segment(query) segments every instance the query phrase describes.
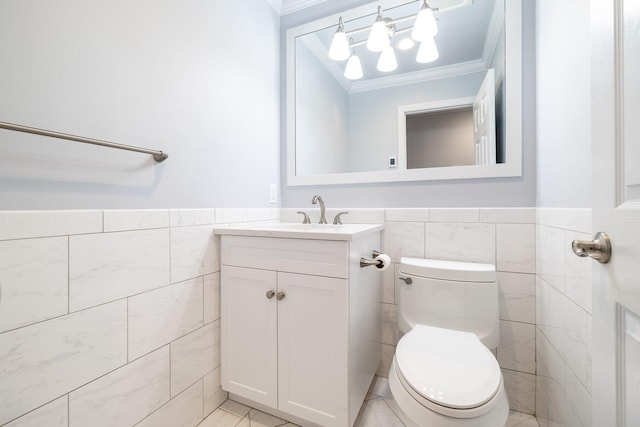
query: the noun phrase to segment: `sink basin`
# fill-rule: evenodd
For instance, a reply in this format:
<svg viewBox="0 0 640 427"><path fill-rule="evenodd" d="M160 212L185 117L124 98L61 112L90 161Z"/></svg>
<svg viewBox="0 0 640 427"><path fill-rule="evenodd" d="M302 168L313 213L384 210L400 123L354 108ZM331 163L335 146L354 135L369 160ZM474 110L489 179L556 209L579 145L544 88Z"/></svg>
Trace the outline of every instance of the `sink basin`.
<svg viewBox="0 0 640 427"><path fill-rule="evenodd" d="M223 225L214 227L214 233L221 235L236 235L262 237L293 238L323 240L350 240L363 235L379 231L383 229L383 225L379 224L345 224L341 225L325 224L315 224L285 223L281 222L279 223L249 224L233 224L226 226Z"/></svg>

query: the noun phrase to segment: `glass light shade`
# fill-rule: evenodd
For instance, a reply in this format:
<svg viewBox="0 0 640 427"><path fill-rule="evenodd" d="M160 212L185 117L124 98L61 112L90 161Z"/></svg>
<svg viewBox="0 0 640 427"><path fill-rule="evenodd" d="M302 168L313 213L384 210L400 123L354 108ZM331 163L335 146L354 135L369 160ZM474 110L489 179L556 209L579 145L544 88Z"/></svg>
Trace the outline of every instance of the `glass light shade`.
<svg viewBox="0 0 640 427"><path fill-rule="evenodd" d="M433 36L421 42L417 54L416 61L420 63L427 63L432 62L438 59L439 53Z"/></svg>
<svg viewBox="0 0 640 427"><path fill-rule="evenodd" d="M366 45L369 50L373 52L380 52L390 45L389 33L388 28L384 20L379 17L377 21L373 25Z"/></svg>
<svg viewBox="0 0 640 427"><path fill-rule="evenodd" d="M363 72L360 59L355 52L349 59L346 66L344 74L345 78L352 80L357 80L363 77Z"/></svg>
<svg viewBox="0 0 640 427"><path fill-rule="evenodd" d="M329 51L329 57L334 60L339 61L348 59L351 53L350 51L349 44L346 34L343 29L339 28L334 34L331 45Z"/></svg>
<svg viewBox="0 0 640 427"><path fill-rule="evenodd" d="M377 65L377 69L382 72L389 72L395 70L398 66L395 54L393 48L390 46L384 49L380 55Z"/></svg>
<svg viewBox="0 0 640 427"><path fill-rule="evenodd" d="M412 31L411 36L415 41L419 41L421 42L433 37L437 34L438 30L433 9L426 7L420 10L417 16L415 24Z"/></svg>
<svg viewBox="0 0 640 427"><path fill-rule="evenodd" d="M415 41L411 38L410 37L406 37L397 42L395 46L399 49L404 51L412 49L415 45Z"/></svg>

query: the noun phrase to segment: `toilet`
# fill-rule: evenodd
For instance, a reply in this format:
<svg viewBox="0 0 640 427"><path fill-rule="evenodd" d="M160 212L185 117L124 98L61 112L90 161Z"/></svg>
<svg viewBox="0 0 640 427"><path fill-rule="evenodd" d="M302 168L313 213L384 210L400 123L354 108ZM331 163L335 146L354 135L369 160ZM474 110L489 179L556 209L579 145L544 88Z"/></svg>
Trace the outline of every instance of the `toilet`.
<svg viewBox="0 0 640 427"><path fill-rule="evenodd" d="M499 341L498 285L495 265L410 258L401 258L399 279L398 327L405 334L398 343L389 374L389 385L399 410L399 415L407 427L501 427L505 425L509 414L509 406L499 365L491 350L497 348Z"/></svg>

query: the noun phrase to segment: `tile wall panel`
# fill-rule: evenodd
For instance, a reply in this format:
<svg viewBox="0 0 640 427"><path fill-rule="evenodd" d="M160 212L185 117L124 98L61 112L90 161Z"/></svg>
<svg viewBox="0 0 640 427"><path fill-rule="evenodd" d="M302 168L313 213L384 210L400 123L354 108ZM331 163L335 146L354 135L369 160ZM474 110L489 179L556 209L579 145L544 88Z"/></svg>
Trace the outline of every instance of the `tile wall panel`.
<svg viewBox="0 0 640 427"><path fill-rule="evenodd" d="M497 350L497 360L502 368L526 373L535 374L535 325L531 324L507 321L502 320L500 323L500 344Z"/></svg>
<svg viewBox="0 0 640 427"><path fill-rule="evenodd" d="M453 223L478 223L480 218L480 210L477 208L436 208L430 209L429 222Z"/></svg>
<svg viewBox="0 0 640 427"><path fill-rule="evenodd" d="M205 417L211 413L221 404L226 400L228 396L227 392L223 391L221 387L221 376L220 367L218 367L203 377L204 396L204 415Z"/></svg>
<svg viewBox="0 0 640 427"><path fill-rule="evenodd" d="M165 427L188 426L196 426L203 418L203 379L197 381L190 387L181 393L148 417L135 426L140 427Z"/></svg>
<svg viewBox="0 0 640 427"><path fill-rule="evenodd" d="M156 210L0 212L0 283L2 295L0 302L0 424L13 427L46 426L108 425L129 426L141 421L145 425L196 425L206 412L211 413L227 396L220 386L219 355L219 271L215 238L210 234L216 211L212 209L180 210ZM254 221L266 221L278 218L279 209L234 209L232 215ZM176 373L174 388L179 387L171 400L171 367ZM172 263L175 271L173 283L170 274Z"/></svg>
<svg viewBox="0 0 640 427"><path fill-rule="evenodd" d="M103 232L102 211L0 211L0 240L20 239L93 233Z"/></svg>
<svg viewBox="0 0 640 427"><path fill-rule="evenodd" d="M169 229L164 229L95 234L70 237L69 248L69 298L70 312L148 291L169 284Z"/></svg>
<svg viewBox="0 0 640 427"><path fill-rule="evenodd" d="M70 393L69 398L69 427L131 426L169 401L169 388L170 384L169 375L169 346L165 346Z"/></svg>
<svg viewBox="0 0 640 427"><path fill-rule="evenodd" d="M109 232L124 231L148 229L163 228L169 227L169 210L108 210L104 212L104 223L103 232Z"/></svg>
<svg viewBox="0 0 640 427"><path fill-rule="evenodd" d="M129 325L128 344L129 361L133 360L161 346L169 343L203 326L203 308L204 304L203 295L203 277L195 279L154 290L129 298L128 305L128 319Z"/></svg>
<svg viewBox="0 0 640 427"><path fill-rule="evenodd" d="M537 230L538 254L536 286L536 315L537 319L536 338L537 385L536 402L536 414L541 426L591 426L591 354L592 350L591 333L591 316L592 260L575 257L570 248L573 239L591 239L591 212L587 209L539 209Z"/></svg>
<svg viewBox="0 0 640 427"><path fill-rule="evenodd" d="M536 324L536 276L533 274L528 274L505 272L499 272L498 276L500 299L500 319L531 324Z"/></svg>
<svg viewBox="0 0 640 427"><path fill-rule="evenodd" d="M530 273L535 274L536 270L536 232L534 224L497 224L497 266L500 271L509 271L523 273Z"/></svg>
<svg viewBox="0 0 640 427"><path fill-rule="evenodd" d="M126 301L118 301L8 332L0 334L0 372L2 372L2 387L0 387L0 425L57 398L82 385L126 363Z"/></svg>
<svg viewBox="0 0 640 427"><path fill-rule="evenodd" d="M60 265L67 256L70 294L66 296L72 315L63 310L64 296L62 281L45 289L52 295L43 296L45 305L56 308L49 313L42 309L36 318L23 313L10 315L10 330L0 329L0 367L10 386L0 388L0 424L14 420L11 427L25 425L41 416L64 424L64 408L69 392L107 377L169 347L171 380L165 400L154 409L151 404L134 417L148 423L155 417L170 419L187 402L202 401L204 417L213 411L226 397L219 384L219 268L217 240L210 232L212 224L281 220L300 221L295 209L264 209L212 209L149 211L98 211L0 212L0 239L11 249L21 239L45 240L48 236L70 241L71 253L60 244ZM387 376L400 332L393 325L397 314L396 279L400 257L407 256L495 262L498 266L500 286L500 316L505 329L504 347L496 353L504 366L503 374L513 410L539 413L541 425L589 425L590 419L584 408L590 406L590 360L591 342L590 269L568 252L567 241L591 235L590 210L516 208L463 209L354 209L344 217L345 222L385 222L383 249L393 257L394 267L385 272L381 306L386 321L381 340L382 361L377 374ZM199 306L204 326L175 338L179 333L159 339L157 328L136 326L134 311L154 313L160 323L177 318L175 309L153 311L160 290L193 280L201 285L201 304L192 301L185 306ZM133 251L135 259L128 269L122 255L132 248L121 240L124 234L139 236L145 233L164 233L162 243L149 240ZM127 333L149 345L130 354L143 357L127 362ZM22 262L12 263L13 268L35 274L28 264L38 258L35 246ZM152 263L139 253L150 247L163 253ZM85 354L49 345L50 338L73 349L77 343ZM91 289L83 295L77 272L82 272ZM108 346L106 360L97 355L104 341L121 343ZM535 270L531 271L531 233L535 226L534 260ZM535 358L531 357L531 325L535 325ZM37 291L42 286L35 279L23 279ZM17 305L27 314L29 304L23 299ZM161 280L147 280L158 271L163 275ZM317 209L306 205L305 210L317 216ZM32 393L31 379L40 386ZM191 415L191 410L184 410L186 423ZM127 303L137 310L127 311ZM44 269L57 263L44 263ZM51 258L56 251L46 250Z"/></svg>
<svg viewBox="0 0 640 427"><path fill-rule="evenodd" d="M424 223L414 222L387 222L384 224L383 239L384 252L391 257L393 262L400 262L400 257L407 257L424 258L425 254L425 228Z"/></svg>
<svg viewBox="0 0 640 427"><path fill-rule="evenodd" d="M184 390L195 381L199 378L201 378L219 366L220 362L219 340L220 334L220 321L216 321L205 326L177 340L171 344L171 352L172 356L171 365L171 397L175 396Z"/></svg>
<svg viewBox="0 0 640 427"><path fill-rule="evenodd" d="M220 318L220 272L204 276L204 324L212 322Z"/></svg>
<svg viewBox="0 0 640 427"><path fill-rule="evenodd" d="M171 283L181 282L196 277L214 273L219 270L219 252L212 225L199 226L181 227L171 229Z"/></svg>
<svg viewBox="0 0 640 427"><path fill-rule="evenodd" d="M496 226L492 224L468 223L427 223L426 228L426 257L428 258L470 262L496 264Z"/></svg>
<svg viewBox="0 0 640 427"><path fill-rule="evenodd" d="M534 414L535 410L536 388L536 375L504 369L502 369L502 373L506 392L508 397L511 410L528 414Z"/></svg>
<svg viewBox="0 0 640 427"><path fill-rule="evenodd" d="M197 209L195 210L170 210L170 226L173 227L190 226L215 224L215 210L211 209Z"/></svg>
<svg viewBox="0 0 640 427"><path fill-rule="evenodd" d="M68 427L68 397L65 395L21 417L16 420L5 425L5 427Z"/></svg>
<svg viewBox="0 0 640 427"><path fill-rule="evenodd" d="M50 238L0 241L0 332L6 331L63 315L68 314L68 237L54 237Z"/></svg>

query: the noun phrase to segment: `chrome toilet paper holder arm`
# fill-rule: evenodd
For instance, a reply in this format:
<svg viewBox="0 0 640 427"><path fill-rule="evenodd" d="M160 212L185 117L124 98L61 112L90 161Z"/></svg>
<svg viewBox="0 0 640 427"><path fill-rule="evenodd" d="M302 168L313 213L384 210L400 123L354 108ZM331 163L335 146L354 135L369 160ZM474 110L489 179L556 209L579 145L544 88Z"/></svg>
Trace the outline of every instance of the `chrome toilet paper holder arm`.
<svg viewBox="0 0 640 427"><path fill-rule="evenodd" d="M362 257L360 259L360 267L376 266L378 268L382 268L384 263L380 260L373 259L369 259ZM376 258L383 253L375 250L372 253L372 258Z"/></svg>

